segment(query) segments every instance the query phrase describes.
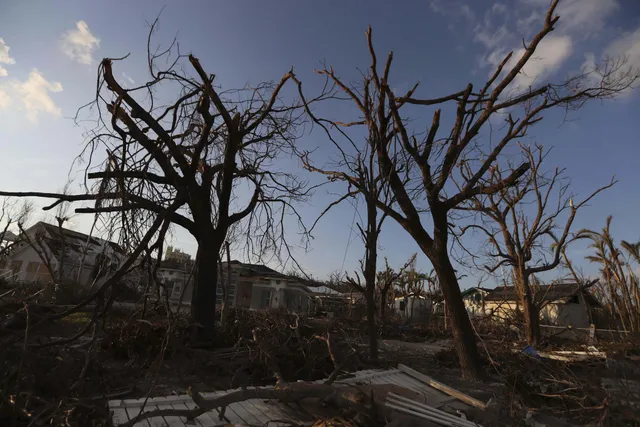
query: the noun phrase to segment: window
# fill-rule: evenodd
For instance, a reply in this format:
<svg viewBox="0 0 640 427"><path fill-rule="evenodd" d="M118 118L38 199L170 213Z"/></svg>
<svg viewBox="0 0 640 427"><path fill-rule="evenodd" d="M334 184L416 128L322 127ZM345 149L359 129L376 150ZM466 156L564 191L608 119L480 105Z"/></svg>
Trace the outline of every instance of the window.
<svg viewBox="0 0 640 427"><path fill-rule="evenodd" d="M11 262L11 270L14 275L18 274L20 272L22 265L22 261L20 260L14 260L12 261Z"/></svg>
<svg viewBox="0 0 640 427"><path fill-rule="evenodd" d="M27 264L25 280L28 281L36 281L37 279L37 273L41 263L37 262L30 262Z"/></svg>
<svg viewBox="0 0 640 427"><path fill-rule="evenodd" d="M172 293L172 297L177 298L178 298L181 296L182 290L182 284L180 283L175 283L173 286Z"/></svg>
<svg viewBox="0 0 640 427"><path fill-rule="evenodd" d="M271 291L268 289L264 289L261 291L260 308L268 308L270 305L271 295Z"/></svg>
<svg viewBox="0 0 640 427"><path fill-rule="evenodd" d="M400 311L404 311L405 309L405 301L400 301L399 305L399 309Z"/></svg>

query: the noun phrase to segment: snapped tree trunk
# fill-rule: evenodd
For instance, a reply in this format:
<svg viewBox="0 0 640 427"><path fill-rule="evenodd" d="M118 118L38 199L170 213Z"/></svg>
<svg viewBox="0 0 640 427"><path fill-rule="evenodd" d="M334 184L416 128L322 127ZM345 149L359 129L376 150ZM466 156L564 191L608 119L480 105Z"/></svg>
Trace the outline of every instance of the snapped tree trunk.
<svg viewBox="0 0 640 427"><path fill-rule="evenodd" d="M520 291L522 296L525 325L525 330L528 344L533 345L537 345L540 337L539 318L539 310L534 301L529 282L528 277L520 277L521 287Z"/></svg>
<svg viewBox="0 0 640 427"><path fill-rule="evenodd" d="M222 281L222 292L221 311L220 309L221 317L221 325L225 327L227 315L228 309L227 305L227 301L229 290L230 285L231 287L232 270L230 254L230 246L228 240L225 244L226 256L227 260L226 279ZM222 276L222 269L220 269L220 273Z"/></svg>
<svg viewBox="0 0 640 427"><path fill-rule="evenodd" d="M196 335L199 340L209 341L214 339L215 331L216 307L216 292L218 284L218 264L219 252L221 244L217 243L213 238L208 239L206 238L198 242L198 251L196 259L196 271L192 296L191 313L193 322L196 324Z"/></svg>
<svg viewBox="0 0 640 427"><path fill-rule="evenodd" d="M431 262L438 277L445 301L445 316L449 315L449 324L453 334L455 346L459 361L463 378L471 380L479 380L481 376L481 364L474 332L468 314L464 305L455 271L448 255L446 215L439 222L434 215L434 242L430 250L425 252Z"/></svg>
<svg viewBox="0 0 640 427"><path fill-rule="evenodd" d="M384 324L385 320L385 315L386 315L385 311L387 303L387 301L388 291L387 291L383 289L383 290L380 291L380 299L379 316L382 323Z"/></svg>
<svg viewBox="0 0 640 427"><path fill-rule="evenodd" d="M378 346L377 335L376 318L375 295L374 290L367 288L365 294L367 306L367 319L369 338L369 343L370 357L372 361L378 361Z"/></svg>

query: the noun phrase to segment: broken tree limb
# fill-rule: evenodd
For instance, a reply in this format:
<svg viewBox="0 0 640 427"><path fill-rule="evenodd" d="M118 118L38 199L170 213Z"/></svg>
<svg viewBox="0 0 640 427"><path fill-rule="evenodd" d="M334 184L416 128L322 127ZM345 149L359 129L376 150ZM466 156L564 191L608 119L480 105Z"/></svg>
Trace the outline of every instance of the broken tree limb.
<svg viewBox="0 0 640 427"><path fill-rule="evenodd" d="M482 410L487 408L486 404L474 398L437 381L434 379L402 364L399 364L398 369L414 378L427 384L432 387L458 399L459 400Z"/></svg>

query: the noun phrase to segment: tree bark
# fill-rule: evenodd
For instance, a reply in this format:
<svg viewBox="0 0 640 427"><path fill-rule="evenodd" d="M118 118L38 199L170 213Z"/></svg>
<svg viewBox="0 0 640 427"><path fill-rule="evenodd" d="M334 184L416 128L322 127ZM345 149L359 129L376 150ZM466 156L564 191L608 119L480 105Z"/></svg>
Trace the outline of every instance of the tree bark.
<svg viewBox="0 0 640 427"><path fill-rule="evenodd" d="M386 315L385 311L387 303L388 290L381 289L380 294L380 299L379 316L382 323L384 324L385 320L385 315Z"/></svg>
<svg viewBox="0 0 640 427"><path fill-rule="evenodd" d="M520 290L523 307L524 316L527 341L528 345L538 345L540 335L539 320L539 311L533 298L528 277L523 274L520 278L521 284L521 288Z"/></svg>
<svg viewBox="0 0 640 427"><path fill-rule="evenodd" d="M430 250L425 251L433 266L439 279L445 302L445 315L450 315L450 327L453 334L455 346L461 369L462 377L469 380L481 380L481 364L474 331L463 301L455 271L449 257L447 242L448 234L446 214L437 216L434 211L434 240Z"/></svg>
<svg viewBox="0 0 640 427"><path fill-rule="evenodd" d="M369 338L369 343L370 357L372 361L378 361L378 346L377 333L376 318L375 295L374 290L367 288L365 295L367 304L367 319Z"/></svg>
<svg viewBox="0 0 640 427"><path fill-rule="evenodd" d="M220 253L221 243L213 237L211 238L205 238L198 241L198 250L196 258L196 271L192 296L191 313L193 322L196 324L196 339L204 341L212 341L215 335L216 303L216 292L218 284L218 260Z"/></svg>
<svg viewBox="0 0 640 427"><path fill-rule="evenodd" d="M229 288L231 284L232 270L230 254L230 246L228 240L225 244L226 256L227 260L226 279L222 281L222 292L221 311L220 309L221 317L221 325L224 327L226 323L227 314L228 310L227 303ZM222 271L220 268L220 275L222 275Z"/></svg>

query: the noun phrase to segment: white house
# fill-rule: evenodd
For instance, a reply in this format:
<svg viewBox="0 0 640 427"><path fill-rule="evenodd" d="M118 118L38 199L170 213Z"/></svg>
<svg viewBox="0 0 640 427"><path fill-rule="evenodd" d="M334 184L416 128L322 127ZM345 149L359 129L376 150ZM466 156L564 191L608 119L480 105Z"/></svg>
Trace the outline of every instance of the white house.
<svg viewBox="0 0 640 427"><path fill-rule="evenodd" d="M396 297L394 301L394 309L405 321L414 321L419 322L426 321L433 309L433 306L431 298L423 295L409 295L405 296Z"/></svg>
<svg viewBox="0 0 640 427"><path fill-rule="evenodd" d="M242 263L235 260L231 262L231 279L227 289L227 306L252 309L285 309L297 312L307 312L309 308L309 301L312 294L300 278L280 273L264 265ZM193 278L191 274L192 265L164 260L159 269L159 275L167 287L171 289L170 299L176 303L182 295L182 302L188 305L191 301L193 286ZM220 305L222 301L222 280L219 279L219 285L217 289L217 300L216 305ZM223 261L221 279L226 280L227 270L227 263Z"/></svg>
<svg viewBox="0 0 640 427"><path fill-rule="evenodd" d="M38 222L16 238L6 250L4 258L0 259L0 278L10 281L19 282L40 282L44 284L57 281L76 283L86 287L102 277L107 277L111 271L116 269L124 255L124 251L115 243L81 233L44 222Z"/></svg>

